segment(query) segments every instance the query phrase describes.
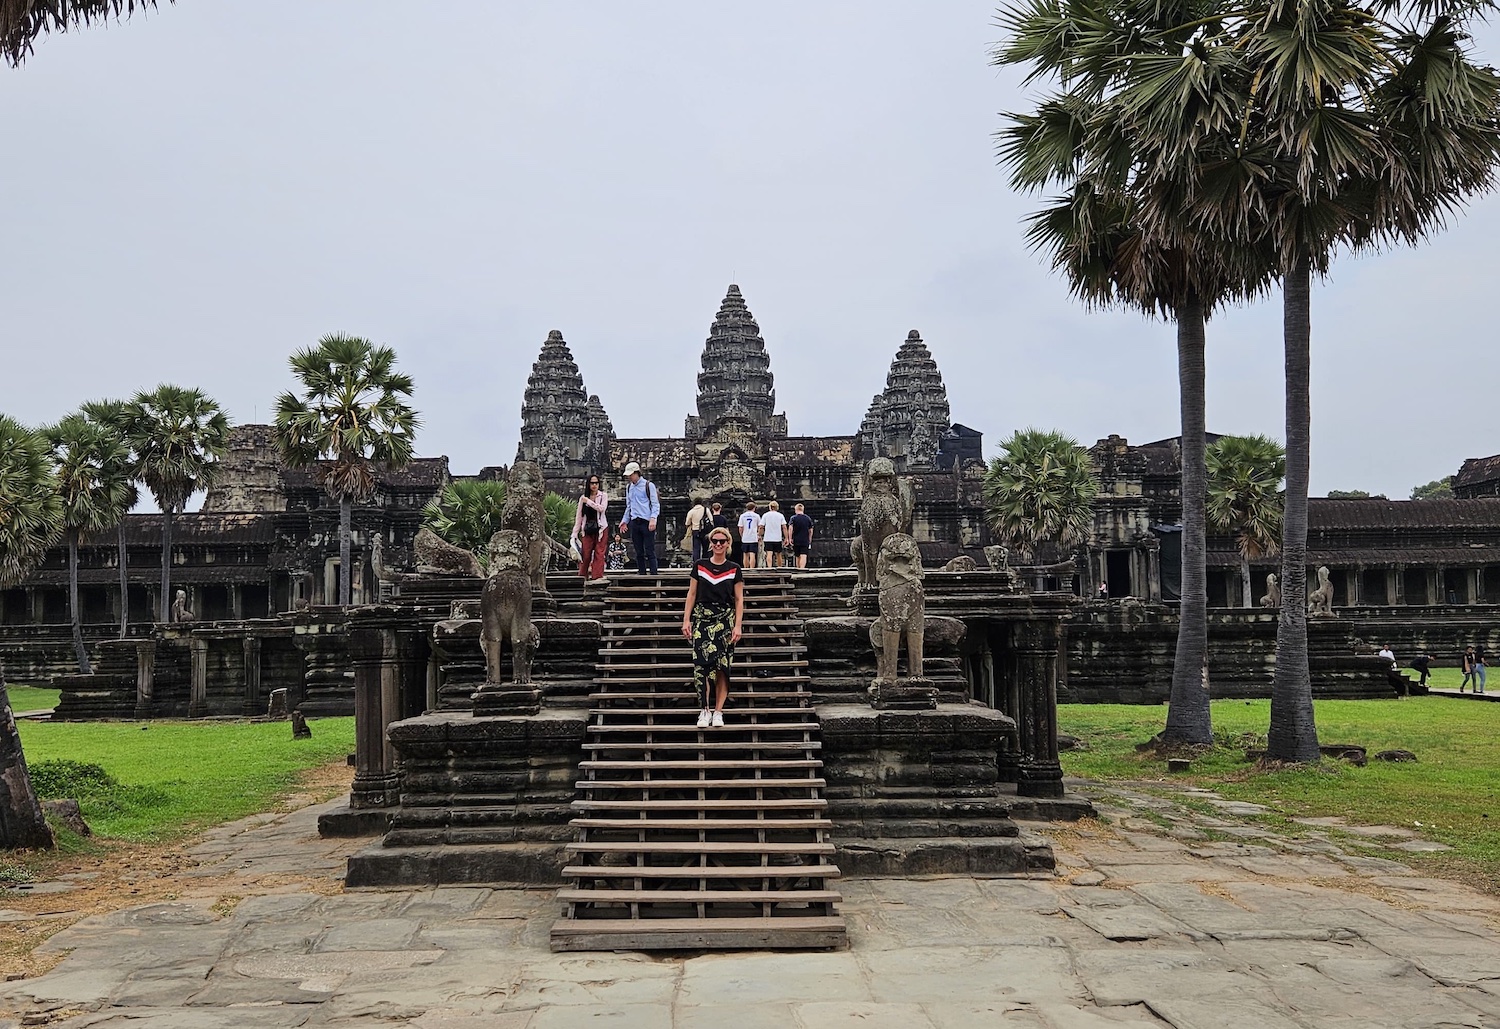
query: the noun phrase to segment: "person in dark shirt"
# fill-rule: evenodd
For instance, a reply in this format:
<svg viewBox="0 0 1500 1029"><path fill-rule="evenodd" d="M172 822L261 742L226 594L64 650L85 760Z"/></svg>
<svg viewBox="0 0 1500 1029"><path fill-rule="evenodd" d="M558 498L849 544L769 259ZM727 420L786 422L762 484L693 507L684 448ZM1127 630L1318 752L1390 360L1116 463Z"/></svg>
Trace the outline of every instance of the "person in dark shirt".
<svg viewBox="0 0 1500 1029"><path fill-rule="evenodd" d="M1482 644L1476 644L1473 649L1474 654L1473 661L1474 693L1483 695L1486 691L1486 654Z"/></svg>
<svg viewBox="0 0 1500 1029"><path fill-rule="evenodd" d="M744 607L744 576L741 567L727 557L732 536L728 527L714 527L707 536L709 556L696 562L693 567L682 620L682 634L691 642L694 684L700 701L701 711L697 721L697 728L723 727L723 709L727 699L735 646L741 637Z"/></svg>
<svg viewBox="0 0 1500 1029"><path fill-rule="evenodd" d="M794 508L794 513L789 522L796 568L805 570L811 551L814 527L812 518L805 513L803 504L797 503Z"/></svg>
<svg viewBox="0 0 1500 1029"><path fill-rule="evenodd" d="M1422 653L1412 660L1410 664L1411 668L1419 673L1419 681L1418 685L1425 688L1430 674L1430 657L1427 653Z"/></svg>

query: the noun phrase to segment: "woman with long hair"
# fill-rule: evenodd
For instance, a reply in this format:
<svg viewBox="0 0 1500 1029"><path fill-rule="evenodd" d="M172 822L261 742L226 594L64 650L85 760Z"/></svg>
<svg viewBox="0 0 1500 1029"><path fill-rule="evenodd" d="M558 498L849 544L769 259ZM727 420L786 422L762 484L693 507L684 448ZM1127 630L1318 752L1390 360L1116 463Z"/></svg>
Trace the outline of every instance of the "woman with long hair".
<svg viewBox="0 0 1500 1029"><path fill-rule="evenodd" d="M702 708L697 723L698 728L723 727L723 709L728 697L729 679L735 647L742 635L744 604L744 580L742 568L728 557L731 535L727 528L715 527L707 536L708 556L694 563L682 621L682 633L691 641L694 683Z"/></svg>
<svg viewBox="0 0 1500 1029"><path fill-rule="evenodd" d="M606 492L602 490L600 478L596 475L589 475L578 501L573 533L580 554L579 574L586 581L602 578L604 574L606 550L608 544L606 511L608 500Z"/></svg>

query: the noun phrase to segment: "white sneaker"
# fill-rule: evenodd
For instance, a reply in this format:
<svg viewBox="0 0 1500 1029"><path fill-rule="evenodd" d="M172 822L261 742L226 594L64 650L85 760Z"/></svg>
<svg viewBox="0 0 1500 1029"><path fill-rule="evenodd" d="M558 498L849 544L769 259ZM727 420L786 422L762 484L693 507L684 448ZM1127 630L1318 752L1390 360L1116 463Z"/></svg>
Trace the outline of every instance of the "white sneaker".
<svg viewBox="0 0 1500 1029"><path fill-rule="evenodd" d="M712 713L711 725L716 728L725 726L722 712L717 710Z"/></svg>
<svg viewBox="0 0 1500 1029"><path fill-rule="evenodd" d="M709 709L705 709L701 711L696 723L696 727L701 729L709 727L712 715Z"/></svg>

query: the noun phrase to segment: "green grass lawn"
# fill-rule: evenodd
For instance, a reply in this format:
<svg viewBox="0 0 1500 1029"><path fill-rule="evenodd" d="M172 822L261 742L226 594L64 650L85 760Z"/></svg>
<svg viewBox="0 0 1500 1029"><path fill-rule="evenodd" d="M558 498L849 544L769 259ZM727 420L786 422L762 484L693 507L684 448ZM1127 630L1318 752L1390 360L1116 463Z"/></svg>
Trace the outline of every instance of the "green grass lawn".
<svg viewBox="0 0 1500 1029"><path fill-rule="evenodd" d="M101 836L141 841L168 840L189 831L272 808L278 797L292 788L300 772L340 759L354 748L353 717L312 720L312 739L293 740L288 722L157 721L134 723L82 723L18 722L27 761L39 783L62 780L56 794L76 797L91 828ZM108 778L101 781L87 770L46 764L64 761L100 766Z"/></svg>
<svg viewBox="0 0 1500 1029"><path fill-rule="evenodd" d="M18 713L40 710L46 710L55 707L61 690L26 686L8 685L8 694L13 712Z"/></svg>
<svg viewBox="0 0 1500 1029"><path fill-rule="evenodd" d="M1222 744L1194 760L1192 772L1167 776L1164 759L1133 750L1165 726L1166 706L1060 705L1060 730L1082 740L1087 749L1061 755L1067 773L1096 779L1167 780L1205 786L1228 798L1270 805L1282 818L1340 815L1355 823L1402 826L1455 848L1453 853L1422 856L1395 853L1401 860L1484 880L1491 888L1500 888L1500 704L1421 697L1403 700L1323 701L1314 704L1320 742L1356 744L1366 747L1371 755L1383 749L1409 749L1419 757L1418 763L1371 762L1362 769L1340 761L1326 761L1313 768L1260 769L1242 760L1246 744L1263 745L1269 721L1269 701L1214 701L1211 709L1216 735Z"/></svg>

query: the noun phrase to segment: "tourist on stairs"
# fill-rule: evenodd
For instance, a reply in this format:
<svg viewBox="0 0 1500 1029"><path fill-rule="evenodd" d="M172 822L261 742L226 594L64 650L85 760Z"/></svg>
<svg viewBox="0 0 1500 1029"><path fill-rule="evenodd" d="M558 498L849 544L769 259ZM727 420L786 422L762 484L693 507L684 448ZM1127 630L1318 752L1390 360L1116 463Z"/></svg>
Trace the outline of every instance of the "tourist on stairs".
<svg viewBox="0 0 1500 1029"><path fill-rule="evenodd" d="M741 639L744 607L744 579L741 567L727 557L732 538L727 528L715 527L707 537L709 556L694 563L683 614L682 633L691 641L694 685L702 708L696 725L700 728L723 726L723 709L727 698L735 645Z"/></svg>
<svg viewBox="0 0 1500 1029"><path fill-rule="evenodd" d="M658 573L658 559L656 549L657 520L660 514L659 496L653 484L642 476L639 463L631 461L624 469L628 482L626 489L625 510L621 525L622 530L629 534L635 557L637 572L641 575Z"/></svg>
<svg viewBox="0 0 1500 1029"><path fill-rule="evenodd" d="M579 574L586 581L603 578L608 537L608 521L606 515L608 496L602 489L598 475L590 475L578 502L572 535L580 553Z"/></svg>

